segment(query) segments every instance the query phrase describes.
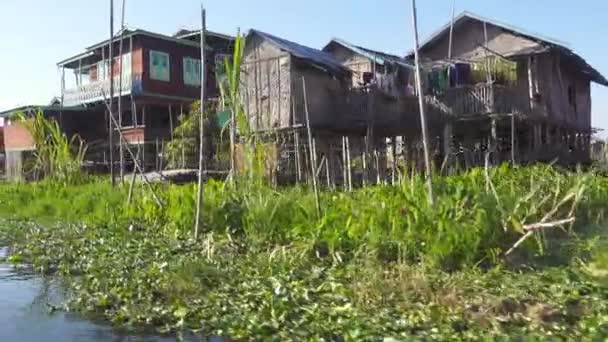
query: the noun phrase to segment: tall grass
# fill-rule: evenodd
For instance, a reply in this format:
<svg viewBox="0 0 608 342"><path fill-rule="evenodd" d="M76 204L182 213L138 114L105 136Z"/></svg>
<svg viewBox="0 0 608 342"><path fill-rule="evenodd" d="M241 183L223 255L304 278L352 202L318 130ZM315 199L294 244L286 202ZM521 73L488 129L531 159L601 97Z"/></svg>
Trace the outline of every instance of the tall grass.
<svg viewBox="0 0 608 342"><path fill-rule="evenodd" d="M36 149L34 153L35 160L32 171L41 176L62 184L74 184L82 182L84 178L82 171L83 162L87 150L87 146L81 138L76 135L69 140L55 119L46 119L42 112L38 111L33 117L29 117L22 113L18 113L16 117L21 124L28 130L34 141Z"/></svg>
<svg viewBox="0 0 608 342"><path fill-rule="evenodd" d="M545 166L513 168L507 166L491 170L490 175L495 192L486 190L487 178L483 170L473 170L461 175L436 179L435 188L437 199L434 208L427 205L423 178L417 176L403 181L399 186L368 187L351 192L322 192L320 198L324 213L319 220L315 219L315 199L311 190L299 187L278 190L255 183L241 183L236 186L221 182L210 182L205 188L203 213L205 218L206 232L242 238L249 246L298 245L313 252L322 251L337 258L351 257L361 253L377 255L380 260L395 261L423 262L452 268L484 262L500 262L504 253L522 234L521 228L524 224L538 222L550 211L555 211L555 218L568 217L576 199L570 195L587 189L577 201L573 214L578 220L569 232L555 229L555 234L571 237L590 223L603 222L605 207L602 202L608 199L607 180L574 173L561 172ZM194 219L193 210L195 190L193 186L157 186L165 207L161 209L145 191L131 206L124 206L125 191L111 188L104 180L75 187L62 187L49 182L16 186L4 184L0 189L0 215L19 219L33 218L69 222L127 227L133 225L162 232L169 237L188 237ZM550 241L540 232L537 239L531 239L521 247L522 253L531 255L549 253ZM556 204L570 196L571 200L556 209Z"/></svg>

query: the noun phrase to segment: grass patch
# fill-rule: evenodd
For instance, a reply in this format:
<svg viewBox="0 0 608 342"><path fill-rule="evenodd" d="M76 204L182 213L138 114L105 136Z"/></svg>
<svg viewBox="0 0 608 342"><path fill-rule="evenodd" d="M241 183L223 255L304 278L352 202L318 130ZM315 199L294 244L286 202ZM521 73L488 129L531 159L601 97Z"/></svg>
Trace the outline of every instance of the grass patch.
<svg viewBox="0 0 608 342"><path fill-rule="evenodd" d="M542 166L523 168L496 167L486 175L483 169L435 180L436 205L429 207L422 178L405 179L399 186L371 187L350 192L321 192L322 217L317 221L313 194L306 188L273 189L261 185L210 183L204 189L204 231L198 242L191 239L194 214L195 186L157 186L165 206L161 209L143 189L138 189L132 206L126 207L126 189L112 189L108 182L100 180L68 188L47 182L0 186L0 215L18 221L33 220L40 224L5 224L0 227L0 240L11 245L19 256L32 262L39 272L57 272L66 277L73 295L69 308L103 317L125 327L153 326L162 331L189 329L240 339L262 338L297 339L309 338L359 340L384 338L473 340L514 337L599 338L608 336L608 291L605 285L605 256L601 251L605 209L608 198L607 180L588 173L569 173ZM522 235L522 226L541 221L550 211L556 219L574 215L575 225L540 233L522 245L510 260L503 255ZM535 264L547 259L560 261L551 267ZM514 263L528 265L527 269L509 267Z"/></svg>

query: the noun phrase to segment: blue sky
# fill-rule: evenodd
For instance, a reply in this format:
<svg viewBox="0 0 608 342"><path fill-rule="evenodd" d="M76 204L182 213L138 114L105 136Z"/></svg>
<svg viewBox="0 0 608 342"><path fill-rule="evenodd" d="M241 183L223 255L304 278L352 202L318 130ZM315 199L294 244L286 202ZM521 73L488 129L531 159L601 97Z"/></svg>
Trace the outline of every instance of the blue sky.
<svg viewBox="0 0 608 342"><path fill-rule="evenodd" d="M109 0L0 0L0 76L0 111L27 104L44 104L59 93L60 78L56 65L58 61L80 52L87 46L106 38L109 34ZM279 0L206 0L205 5L208 12L208 29L233 34L238 26L243 29L256 28L314 47L321 47L333 37L339 37L358 44L396 54L403 54L413 47L409 0L313 0L301 1ZM602 0L568 1L562 0L456 0L457 12L466 10L564 41L602 73L608 76L608 26L604 24L608 8L608 1ZM182 27L196 28L200 26L200 0L127 0L126 21L128 26L169 34ZM423 39L450 19L452 0L418 0L420 34ZM593 101L593 126L608 129L608 88L594 86L592 91ZM118 27L121 0L116 0Z"/></svg>

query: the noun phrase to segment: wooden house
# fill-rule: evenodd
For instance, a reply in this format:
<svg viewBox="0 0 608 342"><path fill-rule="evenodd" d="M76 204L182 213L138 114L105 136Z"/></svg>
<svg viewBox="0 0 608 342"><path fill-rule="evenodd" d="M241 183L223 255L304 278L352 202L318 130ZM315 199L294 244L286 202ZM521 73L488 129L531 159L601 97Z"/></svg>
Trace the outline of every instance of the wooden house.
<svg viewBox="0 0 608 342"><path fill-rule="evenodd" d="M548 161L556 159L565 164L588 161L591 132L591 81L608 87L608 80L582 58L561 42L470 13L465 11L421 43L419 53L431 74L436 67L438 77L435 81L427 79L426 98L432 110L440 112L447 117L443 133L445 152L479 152L476 157L466 161L467 165L483 163L480 155L488 151L493 152L495 161L510 160L517 162ZM441 84L442 77L445 85L434 89L432 83Z"/></svg>
<svg viewBox="0 0 608 342"><path fill-rule="evenodd" d="M19 112L30 114L41 111L45 117L56 120L67 136L78 135L89 144L87 159L107 164L109 119L107 107L109 101L111 81L114 88L113 113L122 133L129 144L143 148L140 158L149 166L159 159L158 145L172 137L174 128L179 124L179 116L189 111L191 104L200 98L201 86L200 31L181 30L172 36L137 29L120 32L114 37L113 50L114 69L110 70L110 49L109 40L103 41L86 48L83 52L58 63L61 73L61 95L45 106L25 106L0 113L0 117L7 118ZM234 38L223 34L206 31L206 97L212 102L219 94L216 78L225 56L231 54ZM4 138L7 153L6 172L12 178L21 178L23 157L35 149L32 138L24 127L15 122L7 121ZM119 134L114 134L114 145L118 151ZM67 77L66 71L73 71L73 77Z"/></svg>
<svg viewBox="0 0 608 342"><path fill-rule="evenodd" d="M119 32L114 39L113 48L114 69L110 70L110 46L108 40L89 46L84 52L57 63L62 71L62 86L60 104L63 108L78 107L95 108L94 114L89 115L91 125L109 126L106 105L110 95L110 82L114 82L114 115L126 140L131 144L146 146L142 155L154 155L153 148L160 141L171 138L175 127L179 124L178 117L189 110L191 104L200 98L201 88L201 78L200 33L182 30L173 36L164 35L138 29ZM211 100L219 95L215 77L218 68L216 61L223 61L223 56L232 52L233 37L207 31L206 40L206 97ZM74 81L68 87L65 73L66 69L74 72ZM119 98L121 103L120 111L118 107ZM119 134L114 134L116 142Z"/></svg>
<svg viewBox="0 0 608 342"><path fill-rule="evenodd" d="M256 131L277 130L305 125L305 94L307 100L310 124L313 129L334 129L337 121L338 113L335 100L342 91L348 88L351 75L350 71L324 52L286 40L258 30L250 30L246 38L241 77L244 108L249 120L251 128ZM306 90L302 87L306 82Z"/></svg>

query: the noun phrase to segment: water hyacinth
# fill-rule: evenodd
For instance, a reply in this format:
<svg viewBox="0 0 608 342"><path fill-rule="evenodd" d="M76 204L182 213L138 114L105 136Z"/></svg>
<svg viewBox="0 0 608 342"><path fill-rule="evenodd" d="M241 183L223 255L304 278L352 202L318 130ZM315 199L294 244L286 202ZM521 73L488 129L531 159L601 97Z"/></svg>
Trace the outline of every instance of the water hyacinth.
<svg viewBox="0 0 608 342"><path fill-rule="evenodd" d="M165 332L187 329L239 339L331 339L360 340L390 338L397 339L476 339L518 336L529 338L550 335L565 338L598 338L607 335L608 293L603 281L603 257L589 235L601 242L608 189L606 179L589 174L566 172L543 166L521 168L503 167L435 179L435 206L428 205L423 178L414 176L395 186L368 187L351 192L333 191L321 192L322 216L317 220L314 195L309 188L298 187L275 189L256 182L210 182L205 186L204 229L198 241L192 239L195 186L156 185L165 207L159 209L148 190L138 186L131 206L126 206L127 189L110 187L109 182L100 179L71 187L48 181L38 183L0 186L0 214L15 221L0 226L2 243L12 246L19 258L31 262L39 272L58 274L65 278L72 296L70 309L111 320L114 324L130 327L153 327ZM552 221L574 216L575 223L547 229L526 240L509 258L504 255L525 233L525 226L543 221L549 214ZM523 264L539 269L531 273L509 269ZM34 220L34 224L15 223Z"/></svg>

